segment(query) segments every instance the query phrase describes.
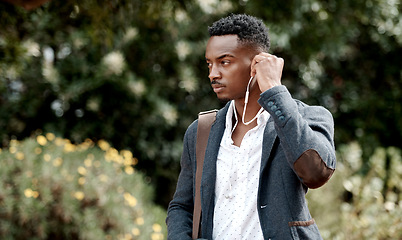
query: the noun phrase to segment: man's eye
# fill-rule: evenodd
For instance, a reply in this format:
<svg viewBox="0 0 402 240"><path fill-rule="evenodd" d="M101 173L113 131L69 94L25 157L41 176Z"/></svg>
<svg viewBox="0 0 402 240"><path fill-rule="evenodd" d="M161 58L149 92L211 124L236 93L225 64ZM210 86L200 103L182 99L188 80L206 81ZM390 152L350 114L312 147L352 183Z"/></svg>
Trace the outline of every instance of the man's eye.
<svg viewBox="0 0 402 240"><path fill-rule="evenodd" d="M224 60L220 63L223 65L227 65L230 64L230 61L226 60Z"/></svg>
<svg viewBox="0 0 402 240"><path fill-rule="evenodd" d="M208 63L206 63L208 68L211 68L212 66L212 64L207 62Z"/></svg>

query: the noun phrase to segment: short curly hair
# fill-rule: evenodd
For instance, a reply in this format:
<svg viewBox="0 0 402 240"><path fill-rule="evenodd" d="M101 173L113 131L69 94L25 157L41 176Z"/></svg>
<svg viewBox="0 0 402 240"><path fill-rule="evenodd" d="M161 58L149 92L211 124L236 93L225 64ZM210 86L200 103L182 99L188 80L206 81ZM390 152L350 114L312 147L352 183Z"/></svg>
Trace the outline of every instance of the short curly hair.
<svg viewBox="0 0 402 240"><path fill-rule="evenodd" d="M253 47L257 47L258 50L268 52L270 44L268 33L268 29L265 25L262 20L256 18L245 14L232 14L228 16L223 18L213 23L213 24L207 28L211 38L213 36L218 36L229 35L233 34L237 35L240 43Z"/></svg>

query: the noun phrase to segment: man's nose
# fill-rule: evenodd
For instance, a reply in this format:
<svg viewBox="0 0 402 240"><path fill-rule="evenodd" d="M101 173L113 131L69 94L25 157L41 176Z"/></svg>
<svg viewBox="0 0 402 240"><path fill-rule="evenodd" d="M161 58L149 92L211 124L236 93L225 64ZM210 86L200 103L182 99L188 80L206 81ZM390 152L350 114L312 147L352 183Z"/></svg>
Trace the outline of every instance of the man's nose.
<svg viewBox="0 0 402 240"><path fill-rule="evenodd" d="M209 76L208 76L211 81L217 79L219 79L221 75L220 76L220 72L218 68L214 66L211 66L209 73Z"/></svg>

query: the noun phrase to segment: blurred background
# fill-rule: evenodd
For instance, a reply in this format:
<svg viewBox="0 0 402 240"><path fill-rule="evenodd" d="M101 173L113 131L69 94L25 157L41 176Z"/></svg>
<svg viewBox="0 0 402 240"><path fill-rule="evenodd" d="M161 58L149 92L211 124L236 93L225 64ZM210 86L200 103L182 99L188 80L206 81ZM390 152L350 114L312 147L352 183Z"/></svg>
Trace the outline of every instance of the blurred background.
<svg viewBox="0 0 402 240"><path fill-rule="evenodd" d="M267 1L237 0L170 0L162 1L116 0L94 1L1 0L0 8L0 239L166 239L165 212L174 192L179 171L183 135L188 125L197 118L197 112L223 107L210 88L204 55L208 27L214 21L231 13L245 13L263 19L270 30L271 52L285 59L283 82L294 97L310 104L322 105L331 111L335 120L335 134L338 159L337 170L328 184L307 194L310 209L325 239L402 239L402 68L402 4L397 0L338 1L334 0Z"/></svg>

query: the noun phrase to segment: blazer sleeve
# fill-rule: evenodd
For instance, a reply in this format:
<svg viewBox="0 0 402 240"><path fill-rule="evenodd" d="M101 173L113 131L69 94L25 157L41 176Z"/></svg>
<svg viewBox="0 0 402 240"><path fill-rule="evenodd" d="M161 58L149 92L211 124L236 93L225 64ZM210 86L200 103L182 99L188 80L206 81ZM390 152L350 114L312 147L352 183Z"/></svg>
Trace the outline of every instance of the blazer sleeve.
<svg viewBox="0 0 402 240"><path fill-rule="evenodd" d="M181 160L181 172L180 172L175 193L172 200L169 205L167 213L167 217L166 221L168 233L168 240L192 240L192 222L194 203L193 197L194 193L193 187L194 185L193 174L195 174L195 140L197 129L197 121L194 121L189 127L186 132L184 137L183 150Z"/></svg>
<svg viewBox="0 0 402 240"><path fill-rule="evenodd" d="M303 184L310 188L317 188L325 184L330 178L335 170L336 161L334 141L334 123L332 115L329 111L322 107L318 106L309 106L299 101L293 99L285 86L278 86L268 90L261 94L259 102L264 109L269 112L275 123L275 128L279 138L287 160L290 166Z"/></svg>

